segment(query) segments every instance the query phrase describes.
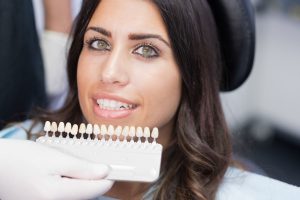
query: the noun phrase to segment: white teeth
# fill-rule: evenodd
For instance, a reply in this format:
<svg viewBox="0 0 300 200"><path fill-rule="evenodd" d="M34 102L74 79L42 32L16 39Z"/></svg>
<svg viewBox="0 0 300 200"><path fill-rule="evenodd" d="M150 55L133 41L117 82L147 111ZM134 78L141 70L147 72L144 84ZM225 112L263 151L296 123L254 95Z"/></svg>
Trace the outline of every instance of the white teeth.
<svg viewBox="0 0 300 200"><path fill-rule="evenodd" d="M113 100L105 99L97 99L97 103L101 109L112 110L124 110L131 109L135 107L133 104L128 104L121 102Z"/></svg>
<svg viewBox="0 0 300 200"><path fill-rule="evenodd" d="M110 101L109 104L111 108L113 108L117 107L117 104L119 104L115 101Z"/></svg>
<svg viewBox="0 0 300 200"><path fill-rule="evenodd" d="M79 127L78 127L77 123L72 126L70 122L68 122L65 124L61 121L58 126L56 122L51 122L47 121L44 126L44 130L47 134L50 130L55 138L58 135L54 136L57 131L61 133L65 132L65 133L69 134L69 133L74 136L78 133L82 134L80 135L87 134L93 134L97 135L101 134L103 136L101 140L105 140L107 139L105 135L106 135L110 136L108 140L112 141L114 135L117 136L117 140L119 140L119 136L121 136L125 138L124 142L126 142L126 139L129 135L131 142L135 141L136 137L138 138L138 143L142 142L140 140L143 136L146 140L144 141L148 142L148 138L151 137L154 139L153 142L154 144L159 135L159 132L157 128L153 128L152 133L148 127L143 128L139 126L140 127L130 126L123 126L125 127L117 126L115 129L113 125L110 125L107 126L103 124L100 126L96 124L92 125L93 124L87 124L81 123ZM88 138L90 137L86 138L84 139L90 139ZM83 139L83 135L82 138L80 139Z"/></svg>

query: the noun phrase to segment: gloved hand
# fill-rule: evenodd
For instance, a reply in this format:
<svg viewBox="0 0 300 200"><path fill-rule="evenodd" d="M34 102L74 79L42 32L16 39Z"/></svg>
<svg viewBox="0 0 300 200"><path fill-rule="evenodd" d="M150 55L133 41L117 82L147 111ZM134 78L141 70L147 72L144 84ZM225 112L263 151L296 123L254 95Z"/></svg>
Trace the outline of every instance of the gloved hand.
<svg viewBox="0 0 300 200"><path fill-rule="evenodd" d="M90 199L95 198L105 193L111 188L113 181L106 180L102 179L109 174L109 168L105 165L92 163L63 153L55 149L27 140L0 139L0 200L9 200L28 199L32 200L55 199L66 199L70 200L83 199Z"/></svg>

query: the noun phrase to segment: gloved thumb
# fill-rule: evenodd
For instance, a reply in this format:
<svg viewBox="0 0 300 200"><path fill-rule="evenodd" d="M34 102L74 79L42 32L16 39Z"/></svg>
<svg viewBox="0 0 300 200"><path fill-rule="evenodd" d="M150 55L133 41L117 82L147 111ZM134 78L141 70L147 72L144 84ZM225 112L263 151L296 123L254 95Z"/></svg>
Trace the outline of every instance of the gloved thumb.
<svg viewBox="0 0 300 200"><path fill-rule="evenodd" d="M54 173L61 176L77 179L93 180L97 180L105 178L108 174L110 170L109 166L102 164L94 163L84 160L71 156L65 155L64 158L62 156L61 160L56 160L56 163L60 163L59 166Z"/></svg>

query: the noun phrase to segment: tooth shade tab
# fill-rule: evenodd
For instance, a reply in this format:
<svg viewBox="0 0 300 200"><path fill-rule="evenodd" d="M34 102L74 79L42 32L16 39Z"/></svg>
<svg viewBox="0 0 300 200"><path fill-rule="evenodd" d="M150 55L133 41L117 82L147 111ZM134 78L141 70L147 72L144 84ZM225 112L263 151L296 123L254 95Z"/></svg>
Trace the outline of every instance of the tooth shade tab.
<svg viewBox="0 0 300 200"><path fill-rule="evenodd" d="M81 123L79 128L79 132L80 134L84 134L86 131L86 127L84 123Z"/></svg>
<svg viewBox="0 0 300 200"><path fill-rule="evenodd" d="M107 141L109 140L113 142L117 140L127 142L125 141L129 140L133 143L136 139L140 143L142 141L148 143L156 143L156 139L158 138L159 134L158 128L154 127L151 133L149 126L144 128L137 126L139 127L131 126L116 126L116 128L112 125L106 125L102 124L100 127L98 124L87 124L81 123L79 128L77 124L72 125L69 121L65 125L63 122L59 122L58 128L56 122L52 122L46 121L44 126L44 130L48 136L48 131L51 131L53 137L58 137L62 136L63 138L75 136L78 139L96 140ZM154 139L149 141L148 138ZM60 134L56 134L57 130ZM145 140L141 139L144 138Z"/></svg>
<svg viewBox="0 0 300 200"><path fill-rule="evenodd" d="M87 124L86 131L87 134L92 134L93 132L93 128L92 124Z"/></svg>
<svg viewBox="0 0 300 200"><path fill-rule="evenodd" d="M107 134L107 129L105 125L103 124L102 123L100 131L101 135L103 135Z"/></svg>
<svg viewBox="0 0 300 200"><path fill-rule="evenodd" d="M131 126L129 131L129 135L131 138L135 137L135 127L133 126Z"/></svg>
<svg viewBox="0 0 300 200"><path fill-rule="evenodd" d="M58 127L58 131L61 133L64 132L65 126L64 128L64 123L62 122L60 122Z"/></svg>
<svg viewBox="0 0 300 200"><path fill-rule="evenodd" d="M50 121L46 121L44 126L44 130L47 134L50 130L51 132L51 125Z"/></svg>
<svg viewBox="0 0 300 200"><path fill-rule="evenodd" d="M142 135L146 138L149 138L151 134L150 133L150 129L147 127L145 127L144 130L144 135Z"/></svg>
<svg viewBox="0 0 300 200"><path fill-rule="evenodd" d="M112 136L114 133L114 127L111 125L108 126L108 132L107 130L108 134L108 135Z"/></svg>
<svg viewBox="0 0 300 200"><path fill-rule="evenodd" d="M152 138L157 139L159 134L158 129L159 128L154 127L156 128L153 128L151 135Z"/></svg>
<svg viewBox="0 0 300 200"><path fill-rule="evenodd" d="M137 142L135 142L135 138L127 138L119 140L114 137L94 137L96 135L91 135L91 137L85 137L89 134L84 134L84 136L79 137L78 131L80 127L76 124L65 125L65 132L70 130L70 134L62 134L67 136L61 138L59 134L53 134L53 137L43 136L39 137L36 142L49 147L54 148L76 157L95 163L101 163L110 167L110 173L104 178L108 180L119 181L148 182L155 182L159 177L161 165L161 157L163 148L161 144L157 143L155 139L150 141L146 140L140 140L140 136ZM124 133L126 135L130 134L132 137L134 132L136 136L147 135L143 133L143 127L126 126L123 128L117 125L114 131L114 136ZM93 129L92 132L97 133L101 132L99 125L93 125ZM54 131L57 124L53 123L54 129L51 123L47 123ZM91 125L86 125L86 132L89 132ZM110 134L112 125L110 126L106 126ZM153 136L159 136L154 131ZM61 130L62 125L59 125L59 130ZM47 131L50 127L44 128Z"/></svg>
<svg viewBox="0 0 300 200"><path fill-rule="evenodd" d="M100 133L100 129L98 124L94 124L93 131L93 132L95 135L99 135Z"/></svg>
<svg viewBox="0 0 300 200"><path fill-rule="evenodd" d="M56 122L52 122L51 126L51 130L53 133L54 134L57 130L57 123Z"/></svg>
<svg viewBox="0 0 300 200"><path fill-rule="evenodd" d="M122 135L122 136L127 137L129 133L129 128L130 127L126 126L123 128Z"/></svg>
<svg viewBox="0 0 300 200"><path fill-rule="evenodd" d="M137 137L139 138L143 136L143 129L141 127L137 127L136 134Z"/></svg>
<svg viewBox="0 0 300 200"><path fill-rule="evenodd" d="M72 126L70 122L67 122L65 128L65 130L64 131L68 134L71 132Z"/></svg>
<svg viewBox="0 0 300 200"><path fill-rule="evenodd" d="M121 134L122 132L122 127L121 126L117 126L116 130L115 128L115 133L118 138Z"/></svg>
<svg viewBox="0 0 300 200"><path fill-rule="evenodd" d="M72 126L71 133L74 137L78 132L78 126L79 125L75 124Z"/></svg>

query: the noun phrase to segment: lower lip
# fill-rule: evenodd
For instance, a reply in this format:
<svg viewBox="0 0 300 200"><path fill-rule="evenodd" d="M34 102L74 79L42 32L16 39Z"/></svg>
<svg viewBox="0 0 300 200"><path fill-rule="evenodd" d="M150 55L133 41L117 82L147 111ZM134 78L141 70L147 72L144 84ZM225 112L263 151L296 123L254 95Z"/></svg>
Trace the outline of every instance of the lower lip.
<svg viewBox="0 0 300 200"><path fill-rule="evenodd" d="M135 109L123 110L111 110L101 109L99 105L96 103L94 103L94 111L97 116L101 118L113 119L124 118L130 115L136 108Z"/></svg>

